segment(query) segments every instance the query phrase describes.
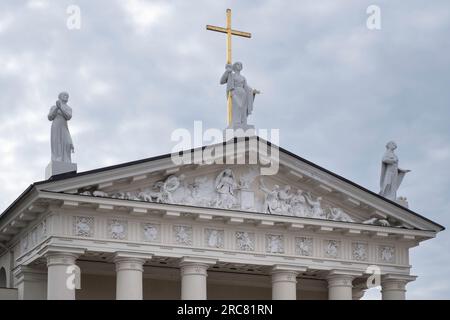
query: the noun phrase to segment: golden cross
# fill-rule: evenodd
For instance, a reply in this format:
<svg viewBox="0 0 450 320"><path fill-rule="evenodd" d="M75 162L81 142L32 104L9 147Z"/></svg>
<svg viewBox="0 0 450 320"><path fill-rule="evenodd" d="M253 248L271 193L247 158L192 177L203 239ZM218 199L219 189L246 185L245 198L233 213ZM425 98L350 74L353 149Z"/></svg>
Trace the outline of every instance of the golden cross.
<svg viewBox="0 0 450 320"><path fill-rule="evenodd" d="M251 33L240 31L235 30L231 29L231 9L226 9L226 28L209 25L205 26L207 30L219 32L227 34L226 45L226 63L231 65L232 61L232 47L231 43L232 35L240 36L242 37L251 38ZM231 126L232 122L232 105L231 92L229 92L227 98L228 120L228 125Z"/></svg>

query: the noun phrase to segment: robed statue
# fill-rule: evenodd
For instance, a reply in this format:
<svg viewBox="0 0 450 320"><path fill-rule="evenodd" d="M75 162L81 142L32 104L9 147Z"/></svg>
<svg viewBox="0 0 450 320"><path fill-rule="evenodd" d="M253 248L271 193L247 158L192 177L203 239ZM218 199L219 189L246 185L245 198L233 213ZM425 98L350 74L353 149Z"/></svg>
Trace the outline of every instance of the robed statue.
<svg viewBox="0 0 450 320"><path fill-rule="evenodd" d="M242 62L237 62L232 65L227 63L226 70L220 80L220 84L226 84L226 94L231 94L232 104L232 117L230 127L248 129L247 119L253 110L253 104L255 95L260 93L259 91L251 88L247 83L246 79L240 73L243 68Z"/></svg>
<svg viewBox="0 0 450 320"><path fill-rule="evenodd" d="M394 151L397 147L396 142L391 141L386 144L386 151L382 159L382 164L380 182L380 192L379 194L390 200L396 200L396 193L405 175L409 170L399 169L398 164L399 160Z"/></svg>
<svg viewBox="0 0 450 320"><path fill-rule="evenodd" d="M69 131L67 122L72 118L72 109L67 104L70 95L66 92L59 93L59 95L55 105L51 107L48 117L49 121L52 121L51 130L51 155L52 161L71 163L71 153L74 152L74 148L71 136Z"/></svg>

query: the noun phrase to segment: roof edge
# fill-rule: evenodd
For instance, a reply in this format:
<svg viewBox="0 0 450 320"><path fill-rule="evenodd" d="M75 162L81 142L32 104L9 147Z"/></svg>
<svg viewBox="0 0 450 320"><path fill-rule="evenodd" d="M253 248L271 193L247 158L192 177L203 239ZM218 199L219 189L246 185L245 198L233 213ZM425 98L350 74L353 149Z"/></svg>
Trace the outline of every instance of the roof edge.
<svg viewBox="0 0 450 320"><path fill-rule="evenodd" d="M11 205L6 208L0 216L0 220L23 198L36 186L44 184L78 177L91 174L118 169L123 167L132 166L144 163L169 158L173 153L168 153L156 156L117 164L109 166L85 171L77 173L66 173L54 176L47 180L43 180L32 183ZM331 171L295 154L277 145L258 136L252 136L250 137L240 138L240 140L248 141L253 138L254 138L278 149L285 154L305 163L330 175L367 193L420 218L442 229L438 231L445 231L445 227L413 211L366 188ZM204 149L215 145L207 145L180 151L179 154L190 153L200 149L204 150ZM224 146L232 140L236 144L239 139L235 137L227 141L215 144Z"/></svg>

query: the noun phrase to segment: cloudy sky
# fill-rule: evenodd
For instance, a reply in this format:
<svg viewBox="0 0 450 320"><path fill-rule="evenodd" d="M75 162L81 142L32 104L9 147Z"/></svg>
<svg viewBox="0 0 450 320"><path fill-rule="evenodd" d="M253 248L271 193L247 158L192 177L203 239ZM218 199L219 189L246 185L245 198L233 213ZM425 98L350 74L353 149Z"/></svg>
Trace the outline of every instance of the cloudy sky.
<svg viewBox="0 0 450 320"><path fill-rule="evenodd" d="M202 120L204 128L224 128L226 116L224 87L218 84L225 62L225 35L204 30L206 24L224 25L226 7L232 8L234 28L253 33L252 39L239 38L233 41L234 59L243 62L245 75L250 85L264 92L256 98L254 113L249 120L259 128L280 128L280 146L377 192L381 159L386 141L395 139L401 166L413 170L405 179L399 194L407 196L412 209L445 226L450 226L450 6L449 0L419 1L339 1L295 0L235 1L180 0L176 1L112 0L1 0L0 5L0 211L4 210L30 183L44 178L44 170L50 158L50 122L45 118L59 91L68 90L74 115L69 124L76 150L74 157L81 171L170 152L175 143L170 140L170 134L177 128L192 129L194 120ZM444 231L435 239L425 242L412 250L412 273L420 277L408 286L408 298L450 298L450 232ZM381 8L381 30L368 30L366 8L373 3ZM67 7L76 4L81 10L81 29L67 29ZM378 290L370 290L368 298L379 298Z"/></svg>

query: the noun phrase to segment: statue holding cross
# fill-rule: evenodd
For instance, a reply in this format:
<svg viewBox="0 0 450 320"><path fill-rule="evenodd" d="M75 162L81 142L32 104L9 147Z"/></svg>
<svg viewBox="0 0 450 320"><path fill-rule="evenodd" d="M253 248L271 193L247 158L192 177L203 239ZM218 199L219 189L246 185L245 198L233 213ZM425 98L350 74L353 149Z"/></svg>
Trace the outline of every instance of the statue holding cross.
<svg viewBox="0 0 450 320"><path fill-rule="evenodd" d="M220 84L226 84L228 115L228 127L235 129L241 128L245 130L254 127L247 124L247 117L252 113L253 107L253 102L255 95L261 93L257 90L253 89L247 85L247 81L240 73L243 67L241 62L232 63L231 37L234 35L248 38L252 37L250 33L235 30L231 29L231 10L227 8L227 23L226 28L219 27L208 25L206 26L207 30L219 32L227 34L226 57L226 62L225 71L220 80Z"/></svg>

